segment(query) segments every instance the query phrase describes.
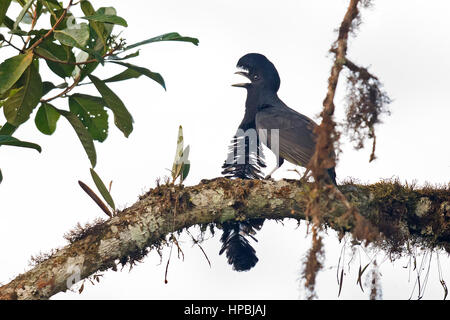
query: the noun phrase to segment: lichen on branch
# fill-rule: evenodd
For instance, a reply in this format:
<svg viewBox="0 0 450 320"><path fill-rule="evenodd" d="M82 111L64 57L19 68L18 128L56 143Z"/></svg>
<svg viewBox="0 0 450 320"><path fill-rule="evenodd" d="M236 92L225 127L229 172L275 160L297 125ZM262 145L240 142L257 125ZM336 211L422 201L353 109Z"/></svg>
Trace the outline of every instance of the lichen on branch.
<svg viewBox="0 0 450 320"><path fill-rule="evenodd" d="M71 243L65 247L54 252L45 259L36 259L34 267L0 288L0 299L47 299L59 292L66 291L73 282L82 280L98 272L110 269L117 270L118 264L137 262L152 248L156 248L174 232L181 231L195 225L218 227L225 221L236 219L251 219L255 218L276 219L292 218L299 220L306 218L305 211L312 185L294 180L268 181L218 178L211 180L204 180L198 185L188 187L169 185L161 185L151 190L141 197L137 202L106 221L98 221L86 229L78 228L67 236ZM356 207L366 222L379 231L381 236L374 244L397 253L405 251L406 243L432 247L443 247L450 253L450 187L434 188L429 187L420 189L410 186L404 186L396 181L386 181L371 185L361 185L350 182L339 187L350 203ZM345 217L346 208L338 199L328 199L329 210L323 213L323 226L332 228L342 233L355 231L358 224L351 216ZM361 232L356 235L362 240L365 232ZM329 195L321 194L321 198Z"/></svg>

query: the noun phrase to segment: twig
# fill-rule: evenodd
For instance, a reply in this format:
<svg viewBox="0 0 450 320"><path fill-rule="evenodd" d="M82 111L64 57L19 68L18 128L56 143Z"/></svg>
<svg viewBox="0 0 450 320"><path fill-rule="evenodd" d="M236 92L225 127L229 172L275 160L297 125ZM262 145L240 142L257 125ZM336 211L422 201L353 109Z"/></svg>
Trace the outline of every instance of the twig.
<svg viewBox="0 0 450 320"><path fill-rule="evenodd" d="M182 256L182 260L184 261L184 253L181 248L175 236L172 233L171 240L172 241L173 241L177 247L178 250L177 255L178 253L178 258L180 258L180 252Z"/></svg>
<svg viewBox="0 0 450 320"><path fill-rule="evenodd" d="M25 52L21 49L12 44L9 40L3 39L2 42L4 42L9 43L7 44L20 52L20 53L24 53Z"/></svg>
<svg viewBox="0 0 450 320"><path fill-rule="evenodd" d="M73 84L67 88L57 95L47 99L41 99L40 101L41 103L45 103L53 100L64 95L65 94L69 92L74 88L76 87L78 83L81 79L81 75L78 75L74 80Z"/></svg>
<svg viewBox="0 0 450 320"><path fill-rule="evenodd" d="M29 49L32 50L38 46L40 44L53 33L57 26L62 22L68 11L71 6L72 6L73 0L70 0L68 5L64 10L60 17L59 18L48 32L33 44Z"/></svg>
<svg viewBox="0 0 450 320"><path fill-rule="evenodd" d="M33 16L30 31L34 30L35 25L37 21L37 6L35 6L33 12ZM26 47L29 42L31 38L31 36L29 35L24 43L22 50L23 51L25 51Z"/></svg>

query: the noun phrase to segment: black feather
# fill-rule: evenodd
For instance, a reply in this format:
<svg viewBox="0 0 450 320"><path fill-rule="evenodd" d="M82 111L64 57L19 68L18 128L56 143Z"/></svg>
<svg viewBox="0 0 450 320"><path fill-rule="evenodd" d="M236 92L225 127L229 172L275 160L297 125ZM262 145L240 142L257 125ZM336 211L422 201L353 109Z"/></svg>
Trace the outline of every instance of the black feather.
<svg viewBox="0 0 450 320"><path fill-rule="evenodd" d="M257 144L256 148L251 148L250 137L241 135L239 136L234 136L229 147L229 151L228 156L222 167L223 169L222 174L229 178L254 179L263 179L263 174L260 169L266 167L264 156L262 149L262 146L257 135ZM244 154L238 151L239 145L243 143L245 150Z"/></svg>
<svg viewBox="0 0 450 320"><path fill-rule="evenodd" d="M230 221L223 224L223 233L221 237L222 247L219 253L220 255L226 252L227 261L235 271L247 271L254 267L258 261L255 250L250 244L246 237L248 236L257 241L253 236L257 230L260 230L264 222L264 219L254 219L242 222Z"/></svg>
<svg viewBox="0 0 450 320"><path fill-rule="evenodd" d="M258 261L255 250L246 238L249 237L256 241L255 235L257 230L260 230L264 222L264 219L255 219L241 222L235 221L230 221L226 222L222 225L223 231L221 238L222 246L219 254L226 252L227 261L235 271L247 271L254 267ZM253 145L250 137L244 134L244 126L240 126L239 130L232 140L229 149L228 157L221 168L225 169L221 172L228 178L253 179L263 179L263 174L260 169L266 167L262 147L262 145L259 140L259 136L255 134L250 136L256 137L256 145ZM245 130L252 129L251 125L245 126Z"/></svg>

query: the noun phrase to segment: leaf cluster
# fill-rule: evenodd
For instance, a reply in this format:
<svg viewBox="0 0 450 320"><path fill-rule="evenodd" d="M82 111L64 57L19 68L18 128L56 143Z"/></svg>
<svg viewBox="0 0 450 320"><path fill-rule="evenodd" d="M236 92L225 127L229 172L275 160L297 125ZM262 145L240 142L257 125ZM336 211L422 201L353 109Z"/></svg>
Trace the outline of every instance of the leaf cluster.
<svg viewBox="0 0 450 320"><path fill-rule="evenodd" d="M109 133L108 118L112 112L115 125L127 138L133 130L133 118L122 100L106 83L123 81L144 76L153 80L166 89L165 81L161 75L146 68L124 61L139 56L139 46L162 41L179 41L188 42L198 45L198 39L182 36L175 32L165 34L128 45L124 39L119 38L116 28L123 28L128 26L127 20L117 15L116 8L110 7L95 8L88 0L82 0L76 3L72 0L68 0L66 5L55 0L1 0L0 5L0 50L7 47L14 48L16 55L9 57L0 63L0 105L7 122L0 125L0 145L34 148L40 152L41 148L35 144L18 140L12 136L18 128L31 118L35 110L34 121L36 127L42 134L51 135L56 131L58 120L62 118L69 122L79 139L88 157L92 168L96 167L97 157L94 141L101 142L105 141ZM121 65L125 70L102 80L93 74L99 65L106 66L110 64ZM74 89L86 84L94 86L98 92L97 96L81 93L73 93ZM43 63L62 81L56 84L45 79L46 73L41 72ZM57 108L52 102L57 99L67 100L67 109ZM78 5L84 15L75 17L71 10ZM11 14L14 6L20 6L20 14L14 18ZM0 183L3 178L0 171Z"/></svg>

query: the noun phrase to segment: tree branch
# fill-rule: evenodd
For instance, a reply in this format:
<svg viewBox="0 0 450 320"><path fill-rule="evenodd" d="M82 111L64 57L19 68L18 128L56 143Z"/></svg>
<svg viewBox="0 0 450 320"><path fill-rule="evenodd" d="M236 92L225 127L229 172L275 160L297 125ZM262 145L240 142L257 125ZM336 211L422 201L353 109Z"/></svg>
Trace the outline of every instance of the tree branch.
<svg viewBox="0 0 450 320"><path fill-rule="evenodd" d="M356 19L359 13L358 6L359 0L351 0L343 20L340 26L337 40L333 45L330 51L334 52L336 55L335 59L328 82L328 87L326 96L323 102L323 110L321 114L322 120L321 124L316 129L316 133L318 137L316 144L316 150L311 162L312 173L316 181L322 180L325 174L325 168L327 168L335 166L335 161L332 157L333 151L333 143L337 138L337 134L335 130L335 124L332 118L335 109L334 98L341 70L346 60L347 47L347 43L353 20Z"/></svg>
<svg viewBox="0 0 450 320"><path fill-rule="evenodd" d="M350 71L359 73L363 79L371 79L378 80L378 78L374 75L369 72L367 68L361 67L357 65L350 60L346 57L343 64L347 67ZM337 52L336 48L333 48L329 51L335 54L337 54Z"/></svg>
<svg viewBox="0 0 450 320"><path fill-rule="evenodd" d="M165 185L152 189L144 195L133 205L108 220L85 229L72 238L71 244L55 252L47 259L39 263L30 270L0 288L0 299L46 299L59 292L67 290L71 283L88 277L99 271L110 269L116 270L118 261L129 261L143 256L149 246L158 245L170 233L200 224L219 224L232 219L250 219L255 218L278 219L288 218L305 219L305 210L311 185L303 184L296 180L266 181L217 178L212 180L204 180L198 185L189 187ZM390 244L393 250L400 250L408 240L409 247L414 240L431 246L442 245L450 252L450 188L433 189L431 188L417 189L402 186L397 182L382 182L365 186L350 183L339 187L352 205L357 207L369 224L376 226L384 236L384 240L380 240L380 245ZM364 230L359 222L350 220L345 214L347 210L340 201L332 199L331 209L323 213L325 224L341 232L352 231L357 238L364 240Z"/></svg>

